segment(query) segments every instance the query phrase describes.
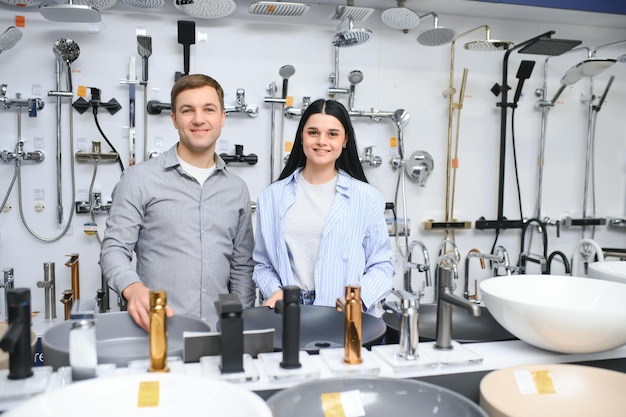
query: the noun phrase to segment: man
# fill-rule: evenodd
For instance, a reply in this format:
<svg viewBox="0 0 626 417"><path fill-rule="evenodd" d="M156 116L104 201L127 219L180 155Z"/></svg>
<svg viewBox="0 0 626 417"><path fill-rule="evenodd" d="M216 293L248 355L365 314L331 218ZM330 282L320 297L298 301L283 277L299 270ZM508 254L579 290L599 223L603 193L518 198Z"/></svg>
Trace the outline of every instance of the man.
<svg viewBox="0 0 626 417"><path fill-rule="evenodd" d="M218 82L205 75L195 74L182 77L174 85L171 92L172 121L179 134L179 142L159 157L128 168L113 191L113 202L102 244L100 262L103 273L112 289L123 296L127 302L129 315L146 331L149 327L149 293L151 289L166 289L168 305L166 315L171 316L174 312L194 316L206 321L214 330L218 319L215 306L219 293L237 293L245 309L254 305L255 287L251 277L254 264L252 259L253 239L249 191L244 181L229 171L224 162L214 151L225 120L224 93ZM133 251L136 255L136 268L132 265Z"/></svg>

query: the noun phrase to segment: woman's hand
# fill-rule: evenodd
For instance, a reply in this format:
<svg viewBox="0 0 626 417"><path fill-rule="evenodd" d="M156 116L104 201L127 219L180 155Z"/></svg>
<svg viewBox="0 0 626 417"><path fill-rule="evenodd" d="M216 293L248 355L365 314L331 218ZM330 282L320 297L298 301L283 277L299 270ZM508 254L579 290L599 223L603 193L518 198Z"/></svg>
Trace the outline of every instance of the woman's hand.
<svg viewBox="0 0 626 417"><path fill-rule="evenodd" d="M268 299L264 301L263 305L271 308L275 308L275 306L276 302L283 299L283 292L282 290L278 290L271 294L271 295Z"/></svg>

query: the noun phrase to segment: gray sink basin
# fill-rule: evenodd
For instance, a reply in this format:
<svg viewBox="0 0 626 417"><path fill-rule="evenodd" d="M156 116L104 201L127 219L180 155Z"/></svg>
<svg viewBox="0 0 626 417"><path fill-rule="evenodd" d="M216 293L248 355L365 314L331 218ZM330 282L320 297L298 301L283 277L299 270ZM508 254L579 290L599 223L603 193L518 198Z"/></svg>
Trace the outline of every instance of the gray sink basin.
<svg viewBox="0 0 626 417"><path fill-rule="evenodd" d="M452 339L462 343L482 342L516 340L517 338L501 326L493 317L486 307L481 306L481 315L478 317L473 317L464 309L454 305L452 307ZM434 341L436 338L436 326L437 304L428 303L430 304L421 304L419 308L418 329L420 341ZM399 335L400 321L395 313L385 312L382 317L388 328L385 338L385 342L389 344L396 344L399 340Z"/></svg>
<svg viewBox="0 0 626 417"><path fill-rule="evenodd" d="M426 382L408 379L373 377L356 377L336 379L322 379L304 383L281 391L271 396L267 401L274 417L323 417L329 415L344 415L342 414L325 414L322 403L322 394L341 393L358 389L360 399L349 403L360 403L363 407L367 416L426 416L449 417L489 417L476 403L463 396L448 389Z"/></svg>
<svg viewBox="0 0 626 417"><path fill-rule="evenodd" d="M96 333L98 360L98 364L112 363L119 367L126 367L129 361L141 359L149 359L149 334L135 324L127 312L111 312L97 315L96 322ZM69 320L52 327L42 335L42 346L45 366L52 366L55 370L62 366L69 366L69 332L72 324ZM168 337L168 356L183 356L183 331L197 331L206 332L210 331L210 326L205 322L192 317L181 315L175 315L166 321Z"/></svg>
<svg viewBox="0 0 626 417"><path fill-rule="evenodd" d="M300 349L315 354L322 348L335 348L344 346L344 329L345 323L344 314L331 307L308 305L301 305L300 314L301 318L300 335ZM270 328L274 328L274 351L282 351L282 322L283 318L281 314L277 314L275 310L268 307L258 307L243 310L244 330L256 330ZM382 319L368 314L363 314L362 327L362 344L366 347L381 343L386 331L386 326Z"/></svg>

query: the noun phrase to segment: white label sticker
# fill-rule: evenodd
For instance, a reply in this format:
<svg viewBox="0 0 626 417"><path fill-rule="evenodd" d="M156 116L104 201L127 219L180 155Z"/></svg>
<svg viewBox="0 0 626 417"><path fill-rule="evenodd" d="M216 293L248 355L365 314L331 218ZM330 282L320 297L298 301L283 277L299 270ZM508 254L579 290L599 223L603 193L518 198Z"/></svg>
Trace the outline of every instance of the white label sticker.
<svg viewBox="0 0 626 417"><path fill-rule="evenodd" d="M342 403L344 413L346 417L361 417L366 415L363 405L361 395L359 390L351 390L351 391L340 392L341 403Z"/></svg>
<svg viewBox="0 0 626 417"><path fill-rule="evenodd" d="M526 370L517 370L514 374L520 393L524 395L529 394L533 394L537 393L537 389L530 371Z"/></svg>

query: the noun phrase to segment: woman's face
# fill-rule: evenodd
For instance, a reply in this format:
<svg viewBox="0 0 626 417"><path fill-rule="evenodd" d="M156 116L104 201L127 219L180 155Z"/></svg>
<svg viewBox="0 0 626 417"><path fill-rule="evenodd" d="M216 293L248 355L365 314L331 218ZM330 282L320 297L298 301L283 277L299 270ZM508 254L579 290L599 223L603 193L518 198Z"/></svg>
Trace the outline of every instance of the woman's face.
<svg viewBox="0 0 626 417"><path fill-rule="evenodd" d="M339 120L333 116L321 113L317 113L310 116L304 126L302 136L303 150L307 160L307 166L316 167L320 167L335 166L335 162L339 157L347 141L345 129Z"/></svg>

